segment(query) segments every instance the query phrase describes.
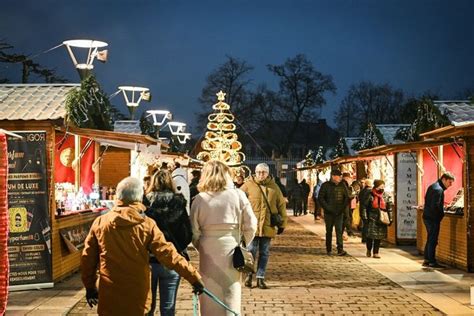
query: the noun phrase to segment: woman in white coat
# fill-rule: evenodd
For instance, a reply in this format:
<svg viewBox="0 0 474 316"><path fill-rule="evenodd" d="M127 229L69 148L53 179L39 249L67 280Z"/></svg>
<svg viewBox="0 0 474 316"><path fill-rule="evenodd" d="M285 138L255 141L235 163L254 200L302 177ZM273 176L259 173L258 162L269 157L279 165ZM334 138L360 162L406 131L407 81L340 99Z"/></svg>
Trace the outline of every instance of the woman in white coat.
<svg viewBox="0 0 474 316"><path fill-rule="evenodd" d="M191 211L191 220L193 231L193 243L199 252L200 261L199 268L206 288L220 299L235 312L241 313L241 274L232 266L232 259L234 248L239 244L241 234L247 245L253 240L257 226L257 221L249 201L243 192L234 188L229 167L220 161L210 161L204 165L198 188L200 193L194 199ZM205 295L200 295L200 302L201 315L207 316L232 315Z"/></svg>

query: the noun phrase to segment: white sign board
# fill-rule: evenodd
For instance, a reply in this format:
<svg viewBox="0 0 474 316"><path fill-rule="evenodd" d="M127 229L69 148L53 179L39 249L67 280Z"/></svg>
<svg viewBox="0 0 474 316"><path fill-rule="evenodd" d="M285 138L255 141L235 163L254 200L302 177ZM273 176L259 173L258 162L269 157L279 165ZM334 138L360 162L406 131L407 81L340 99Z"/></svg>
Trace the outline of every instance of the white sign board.
<svg viewBox="0 0 474 316"><path fill-rule="evenodd" d="M418 205L417 200L417 177L416 154L404 153L399 153L397 156L397 203L397 238L402 239L416 239L417 235L417 213L416 206Z"/></svg>

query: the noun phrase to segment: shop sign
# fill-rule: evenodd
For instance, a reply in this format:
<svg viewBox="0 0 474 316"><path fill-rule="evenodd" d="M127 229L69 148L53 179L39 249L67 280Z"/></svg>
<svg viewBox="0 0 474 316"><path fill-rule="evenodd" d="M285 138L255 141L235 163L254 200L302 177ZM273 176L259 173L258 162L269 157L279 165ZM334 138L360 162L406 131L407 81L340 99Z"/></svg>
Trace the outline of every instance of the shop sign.
<svg viewBox="0 0 474 316"><path fill-rule="evenodd" d="M89 231L93 221L92 219L91 221L80 225L71 226L66 228L60 229L59 232L62 238L70 253L73 253L78 251L84 247L84 243Z"/></svg>
<svg viewBox="0 0 474 316"><path fill-rule="evenodd" d="M397 158L397 239L416 239L417 235L417 177L416 154L404 153L398 153Z"/></svg>
<svg viewBox="0 0 474 316"><path fill-rule="evenodd" d="M27 288L25 285L34 285L33 288L52 286L51 241L51 234L48 195L46 159L46 131L25 131L14 133L21 135L23 139L8 137L8 191L9 225L8 249L10 268L9 280L12 287Z"/></svg>

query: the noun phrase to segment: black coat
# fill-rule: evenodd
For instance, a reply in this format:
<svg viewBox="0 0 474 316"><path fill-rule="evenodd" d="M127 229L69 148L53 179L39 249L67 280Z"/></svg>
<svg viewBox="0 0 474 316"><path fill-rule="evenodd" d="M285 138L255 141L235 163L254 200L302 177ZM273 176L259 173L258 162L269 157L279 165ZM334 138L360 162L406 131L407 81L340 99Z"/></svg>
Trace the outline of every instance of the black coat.
<svg viewBox="0 0 474 316"><path fill-rule="evenodd" d="M425 202L423 214L423 218L429 220L437 221L441 221L444 216L444 192L446 189L443 184L441 180L438 181L429 186L426 193L425 198Z"/></svg>
<svg viewBox="0 0 474 316"><path fill-rule="evenodd" d="M342 213L348 206L349 201L349 197L348 192L345 186L342 182L336 184L330 180L322 184L321 188L318 195L318 201L324 210L326 214L338 215Z"/></svg>
<svg viewBox="0 0 474 316"><path fill-rule="evenodd" d="M185 257L187 257L185 250L192 240L192 232L191 223L186 208L186 201L182 194L177 194L167 191L162 192L152 192L147 195L147 198L151 205L145 212L146 215L155 220L159 228L163 233L167 241L171 242L179 252Z"/></svg>

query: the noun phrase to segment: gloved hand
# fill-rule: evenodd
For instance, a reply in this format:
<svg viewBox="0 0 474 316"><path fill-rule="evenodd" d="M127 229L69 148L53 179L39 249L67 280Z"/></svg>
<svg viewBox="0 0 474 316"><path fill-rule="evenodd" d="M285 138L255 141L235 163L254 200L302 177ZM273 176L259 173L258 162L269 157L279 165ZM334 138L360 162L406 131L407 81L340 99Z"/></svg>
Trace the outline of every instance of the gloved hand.
<svg viewBox="0 0 474 316"><path fill-rule="evenodd" d="M283 227L278 227L277 234L279 235L283 233L284 229Z"/></svg>
<svg viewBox="0 0 474 316"><path fill-rule="evenodd" d="M199 295L203 293L204 289L204 284L201 279L199 280L193 284L192 285L193 289L193 293Z"/></svg>
<svg viewBox="0 0 474 316"><path fill-rule="evenodd" d="M91 289L86 289L86 298L87 302L90 307L91 308L96 305L98 304L98 292L96 288L89 288Z"/></svg>

